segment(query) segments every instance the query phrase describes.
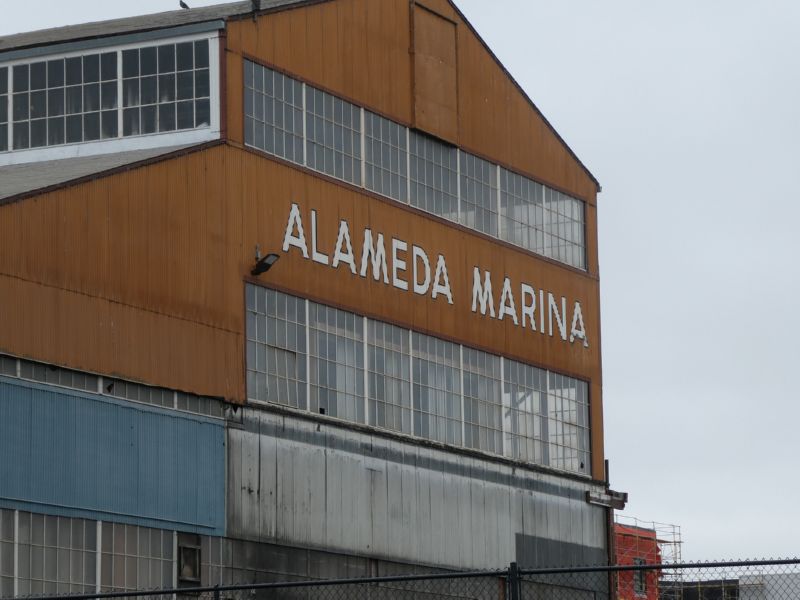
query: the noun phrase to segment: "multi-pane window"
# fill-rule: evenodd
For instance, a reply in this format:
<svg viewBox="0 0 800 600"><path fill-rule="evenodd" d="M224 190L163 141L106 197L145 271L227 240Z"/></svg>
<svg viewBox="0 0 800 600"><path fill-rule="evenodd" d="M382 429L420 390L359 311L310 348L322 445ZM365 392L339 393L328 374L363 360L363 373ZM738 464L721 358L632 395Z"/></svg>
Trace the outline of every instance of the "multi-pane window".
<svg viewBox="0 0 800 600"><path fill-rule="evenodd" d="M22 378L49 384L57 385L90 392L98 392L98 377L95 375L31 361L20 360L20 375Z"/></svg>
<svg viewBox="0 0 800 600"><path fill-rule="evenodd" d="M585 269L584 202L542 185L520 175L501 168L501 217L500 232L501 238L543 255L580 268Z"/></svg>
<svg viewBox="0 0 800 600"><path fill-rule="evenodd" d="M506 359L504 363L504 388L503 397L506 441L505 450L507 456L529 462L547 465L549 461L546 442L547 438L547 422L543 415L546 415L547 391L547 371Z"/></svg>
<svg viewBox="0 0 800 600"><path fill-rule="evenodd" d="M410 343L408 331L395 326L377 321L369 320L368 325L368 383L369 405L369 424L380 427L406 433L412 433L412 421L410 378Z"/></svg>
<svg viewBox="0 0 800 600"><path fill-rule="evenodd" d="M407 166L407 129L401 125L365 110L365 187L377 193L407 203Z"/></svg>
<svg viewBox="0 0 800 600"><path fill-rule="evenodd" d="M106 394L120 398L165 407L173 408L175 404L175 395L173 391L162 388L143 385L116 379L104 379L103 383Z"/></svg>
<svg viewBox="0 0 800 600"><path fill-rule="evenodd" d="M307 165L316 170L357 185L361 185L361 127L359 107L318 89L308 87L306 93Z"/></svg>
<svg viewBox="0 0 800 600"><path fill-rule="evenodd" d="M416 434L422 437L450 444L462 445L462 430L460 352L459 345L415 332L413 336L413 383L414 429Z"/></svg>
<svg viewBox="0 0 800 600"><path fill-rule="evenodd" d="M585 268L585 247L584 234L585 228L584 203L558 191L550 188L545 188L544 199L545 229L545 255L565 263L581 268Z"/></svg>
<svg viewBox="0 0 800 600"><path fill-rule="evenodd" d="M14 514L14 510L0 509L0 597L7 598L14 596L14 543L15 539Z"/></svg>
<svg viewBox="0 0 800 600"><path fill-rule="evenodd" d="M117 110L117 52L110 52L66 58L58 58L13 66L12 84L13 88L13 149L17 150L118 137Z"/></svg>
<svg viewBox="0 0 800 600"><path fill-rule="evenodd" d="M8 67L0 67L0 152L8 150Z"/></svg>
<svg viewBox="0 0 800 600"><path fill-rule="evenodd" d="M497 167L491 163L465 152L460 152L460 166L461 220L462 224L487 234L498 235Z"/></svg>
<svg viewBox="0 0 800 600"><path fill-rule="evenodd" d="M244 64L244 136L245 144L421 209L575 267L586 269L584 203L422 133L370 112L333 95L303 84L292 78L245 59ZM362 116L364 150L362 155Z"/></svg>
<svg viewBox="0 0 800 600"><path fill-rule="evenodd" d="M247 285L247 383L248 397L253 400L278 403L298 408L307 407L306 386L306 317L304 300L265 288Z"/></svg>
<svg viewBox="0 0 800 600"><path fill-rule="evenodd" d="M0 375L16 377L19 364L19 378L60 386L91 393L99 393L108 396L146 403L167 408L172 408L220 418L223 417L223 403L217 398L200 396L142 384L115 378L104 377L100 386L101 377L93 374L29 360L0 355Z"/></svg>
<svg viewBox="0 0 800 600"><path fill-rule="evenodd" d="M19 596L47 594L88 593L95 591L97 526L96 522L83 519L35 514L19 511L19 543L18 552L19 574Z"/></svg>
<svg viewBox="0 0 800 600"><path fill-rule="evenodd" d="M416 131L410 131L410 183L411 193L410 204L431 213L458 222L458 202L457 149Z"/></svg>
<svg viewBox="0 0 800 600"><path fill-rule="evenodd" d="M364 390L364 357L363 318L350 313L315 303L309 303L309 361L311 398L310 407L312 412L327 415L361 423L365 423Z"/></svg>
<svg viewBox="0 0 800 600"><path fill-rule="evenodd" d="M169 531L124 524L103 522L102 526L101 559L101 588L102 592L166 588L173 588L173 533Z"/></svg>
<svg viewBox="0 0 800 600"><path fill-rule="evenodd" d="M463 352L464 427L464 443L466 447L479 449L498 454L503 454L502 437L502 375L499 357L477 350L464 347Z"/></svg>
<svg viewBox="0 0 800 600"><path fill-rule="evenodd" d="M210 125L210 80L208 39L139 48L122 51L123 103L123 135L128 136L188 129Z"/></svg>
<svg viewBox="0 0 800 600"><path fill-rule="evenodd" d="M589 446L588 385L582 381L378 321L260 287L247 284L247 395L250 400L278 403L324 415L506 456L571 472L589 474Z"/></svg>
<svg viewBox="0 0 800 600"><path fill-rule="evenodd" d="M17 375L17 360L4 355L0 355L0 375L15 376Z"/></svg>
<svg viewBox="0 0 800 600"><path fill-rule="evenodd" d="M633 581L634 593L638 595L646 595L647 593L646 579L647 571L643 570L635 570L633 573ZM645 558L635 557L632 562L636 566L642 566L646 564Z"/></svg>
<svg viewBox="0 0 800 600"><path fill-rule="evenodd" d="M244 135L246 144L291 161L303 164L303 84L282 74L245 59Z"/></svg>
<svg viewBox="0 0 800 600"><path fill-rule="evenodd" d="M548 394L548 430L550 466L563 470L586 473L589 471L589 461L588 389L586 383L560 374L549 373Z"/></svg>

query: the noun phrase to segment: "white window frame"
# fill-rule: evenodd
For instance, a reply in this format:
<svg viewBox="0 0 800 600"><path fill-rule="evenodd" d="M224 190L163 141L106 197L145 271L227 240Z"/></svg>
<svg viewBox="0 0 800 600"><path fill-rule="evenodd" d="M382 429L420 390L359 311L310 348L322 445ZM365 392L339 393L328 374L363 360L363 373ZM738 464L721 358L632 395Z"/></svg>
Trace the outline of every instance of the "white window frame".
<svg viewBox="0 0 800 600"><path fill-rule="evenodd" d="M8 107L9 111L8 134L8 150L0 153L0 166L4 166L44 161L93 156L113 153L201 143L219 139L221 118L220 83L219 33L215 32L166 37L142 42L125 44L31 57L0 63L4 67L8 67ZM122 83L121 53L125 50L202 40L209 40L210 127L163 132L123 137L121 124L116 138L18 150L13 150L12 81L13 66L35 63L58 58L70 58L90 54L116 52L118 56L118 91ZM118 92L118 123L120 122L123 108L123 96Z"/></svg>

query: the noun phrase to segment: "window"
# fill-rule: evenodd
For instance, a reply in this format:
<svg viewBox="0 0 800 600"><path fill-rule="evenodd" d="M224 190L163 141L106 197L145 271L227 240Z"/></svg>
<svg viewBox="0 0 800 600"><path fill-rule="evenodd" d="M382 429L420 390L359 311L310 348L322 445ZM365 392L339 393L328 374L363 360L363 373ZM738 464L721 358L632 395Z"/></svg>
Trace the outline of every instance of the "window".
<svg viewBox="0 0 800 600"><path fill-rule="evenodd" d="M0 597L7 598L14 596L14 559L15 555L14 544L15 539L14 524L14 510L0 509Z"/></svg>
<svg viewBox="0 0 800 600"><path fill-rule="evenodd" d="M123 135L129 136L210 126L210 80L208 39L199 41L152 46L122 51Z"/></svg>
<svg viewBox="0 0 800 600"><path fill-rule="evenodd" d="M419 132L365 110L342 99L245 59L244 64L244 140L247 145L413 206L577 268L586 269L584 202L578 200Z"/></svg>
<svg viewBox="0 0 800 600"><path fill-rule="evenodd" d="M90 392L96 393L98 389L98 380L97 376L90 374L26 360L20 360L20 375L22 378L49 384L57 385Z"/></svg>
<svg viewBox="0 0 800 600"><path fill-rule="evenodd" d="M498 235L497 172L497 167L491 163L465 152L460 152L461 200L461 222L468 227L494 236Z"/></svg>
<svg viewBox="0 0 800 600"><path fill-rule="evenodd" d="M635 570L633 573L633 582L635 595L647 595L646 576L647 572L644 570ZM646 564L645 558L633 558L633 565L640 566Z"/></svg>
<svg viewBox="0 0 800 600"><path fill-rule="evenodd" d="M361 132L360 109L356 106L332 95L308 86L306 101L307 165L316 170L357 185L361 185Z"/></svg>
<svg viewBox="0 0 800 600"><path fill-rule="evenodd" d="M548 376L548 421L550 466L563 470L589 473L588 456L589 431L588 421L587 384L569 377L550 372Z"/></svg>
<svg viewBox="0 0 800 600"><path fill-rule="evenodd" d="M363 318L331 307L309 302L309 360L311 396L310 401L310 410L315 413L324 414L360 423L365 423L364 390L364 367Z"/></svg>
<svg viewBox="0 0 800 600"><path fill-rule="evenodd" d="M412 433L411 420L412 416L411 407L409 335L408 331L395 326L377 321L368 320L368 360L369 424L380 427L406 433Z"/></svg>
<svg viewBox="0 0 800 600"><path fill-rule="evenodd" d="M56 56L0 67L0 151L34 149L153 133L209 127L211 123L211 84L210 41L198 40L77 55Z"/></svg>
<svg viewBox="0 0 800 600"><path fill-rule="evenodd" d="M546 414L547 372L534 367L506 359L504 363L504 391L503 395L506 439L506 455L513 458L540 464L549 465L549 458L545 442L547 438L546 421L542 416Z"/></svg>
<svg viewBox="0 0 800 600"><path fill-rule="evenodd" d="M83 519L34 514L20 511L19 516L19 546L18 550L19 572L19 595L61 594L68 593L90 593L95 591L97 526L96 522Z"/></svg>
<svg viewBox="0 0 800 600"><path fill-rule="evenodd" d="M247 386L248 398L258 401L279 403L297 408L307 408L306 385L306 317L304 300L265 288L247 285Z"/></svg>
<svg viewBox="0 0 800 600"><path fill-rule="evenodd" d="M293 162L303 164L303 87L301 83L275 71L245 60L245 120L245 144L249 145Z"/></svg>
<svg viewBox="0 0 800 600"><path fill-rule="evenodd" d="M451 444L462 445L461 384L459 346L450 342L421 334L413 333L413 378L414 432L421 437Z"/></svg>
<svg viewBox="0 0 800 600"><path fill-rule="evenodd" d="M58 58L14 66L12 79L13 95L13 149L16 150L111 138L117 137L117 60L115 52L65 58Z"/></svg>
<svg viewBox="0 0 800 600"><path fill-rule="evenodd" d="M579 268L585 269L584 202L501 168L501 238L540 254Z"/></svg>
<svg viewBox="0 0 800 600"><path fill-rule="evenodd" d="M270 402L454 445L471 448L572 472L589 475L589 450L588 386L585 382L348 312L264 288L246 284L247 394L251 401ZM193 411L191 402L184 406L178 392L178 407Z"/></svg>
<svg viewBox="0 0 800 600"><path fill-rule="evenodd" d="M418 132L410 131L410 155L411 205L431 213L458 222L457 157L457 149Z"/></svg>
<svg viewBox="0 0 800 600"><path fill-rule="evenodd" d="M0 152L8 150L8 68L3 66L0 70Z"/></svg>
<svg viewBox="0 0 800 600"><path fill-rule="evenodd" d="M370 112L365 110L365 187L370 190L402 202L407 202L407 183L408 179L407 168L407 128Z"/></svg>
<svg viewBox="0 0 800 600"><path fill-rule="evenodd" d="M116 379L104 379L103 383L106 394L120 398L154 405L164 407L173 408L175 404L175 395L173 391L162 388L148 386Z"/></svg>
<svg viewBox="0 0 800 600"><path fill-rule="evenodd" d="M169 531L138 526L104 522L102 526L101 587L102 592L166 588L173 588L173 533Z"/></svg>
<svg viewBox="0 0 800 600"><path fill-rule="evenodd" d="M502 439L502 392L502 375L500 371L500 358L471 348L463 347L463 373L465 446L498 454L503 454Z"/></svg>

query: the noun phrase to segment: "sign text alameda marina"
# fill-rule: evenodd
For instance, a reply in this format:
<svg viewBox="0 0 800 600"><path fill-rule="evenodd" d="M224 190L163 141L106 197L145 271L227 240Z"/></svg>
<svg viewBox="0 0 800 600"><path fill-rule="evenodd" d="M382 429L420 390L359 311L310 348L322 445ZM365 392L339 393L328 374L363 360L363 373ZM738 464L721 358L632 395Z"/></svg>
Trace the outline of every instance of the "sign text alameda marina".
<svg viewBox="0 0 800 600"><path fill-rule="evenodd" d="M310 210L310 231L307 237L298 203L292 203L285 231L282 248L284 252L301 251L303 258L334 269L347 268L353 276L368 277L406 292L430 296L433 301L445 301L452 306L455 302L450 283L445 256L438 253L433 268L429 253L422 247L404 240L394 237L387 242L383 233L374 233L369 227L362 230L360 254L354 252L349 224L345 219L340 220L336 242L331 255L319 246L317 232L317 210ZM567 298L533 286L525 282L520 282L518 296L509 277L504 277L498 298L491 272L474 265L472 276L471 311L487 318L512 321L515 326L521 327L571 343L578 341L585 347L589 346L580 301L573 300L570 307Z"/></svg>

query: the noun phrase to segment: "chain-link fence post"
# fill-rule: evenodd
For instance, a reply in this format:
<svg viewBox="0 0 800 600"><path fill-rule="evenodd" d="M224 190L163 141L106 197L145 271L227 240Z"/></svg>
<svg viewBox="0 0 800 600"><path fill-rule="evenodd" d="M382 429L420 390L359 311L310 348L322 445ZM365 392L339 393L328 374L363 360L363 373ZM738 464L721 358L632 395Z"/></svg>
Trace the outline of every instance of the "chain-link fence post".
<svg viewBox="0 0 800 600"><path fill-rule="evenodd" d="M509 566L507 579L508 583L508 596L509 600L520 600L520 579L518 565L516 562L511 562Z"/></svg>
<svg viewBox="0 0 800 600"><path fill-rule="evenodd" d="M220 595L219 584L218 584L214 586L213 596L213 600L220 600Z"/></svg>

